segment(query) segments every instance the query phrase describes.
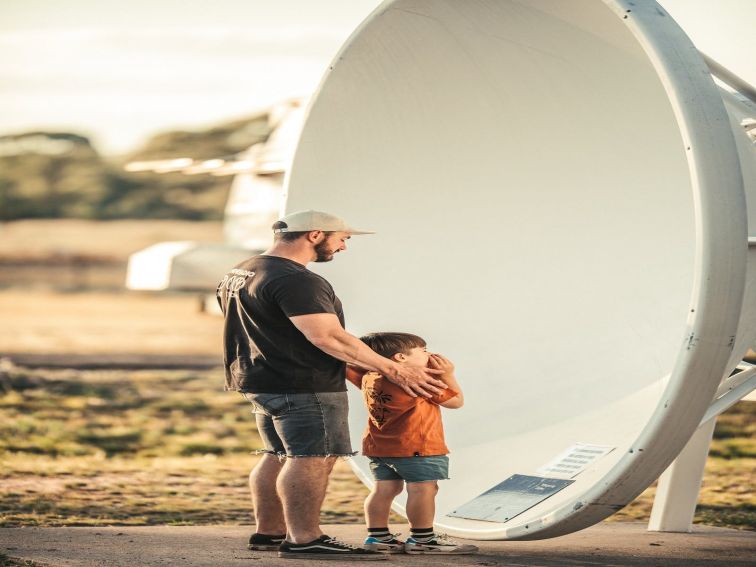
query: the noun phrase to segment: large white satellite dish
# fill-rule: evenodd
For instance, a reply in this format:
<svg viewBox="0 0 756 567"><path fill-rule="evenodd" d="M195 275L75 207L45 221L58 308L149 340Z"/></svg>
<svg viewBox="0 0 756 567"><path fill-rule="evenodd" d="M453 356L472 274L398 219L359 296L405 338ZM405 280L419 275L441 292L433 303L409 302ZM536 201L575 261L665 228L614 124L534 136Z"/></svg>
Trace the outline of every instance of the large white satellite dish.
<svg viewBox="0 0 756 567"><path fill-rule="evenodd" d="M700 54L670 16L655 1L586 0L397 0L383 3L355 32L335 60L312 103L288 180L287 212L311 207L342 215L379 233L349 241L354 250L321 267L346 305L348 328L354 332L396 330L416 332L455 361L467 401L463 409L445 412L447 438L452 449L452 480L441 484L436 524L453 534L481 539L536 539L564 534L592 525L624 506L656 479L682 449L711 404L720 382L734 369L756 336L756 264L748 250L748 226L756 232L756 160L752 143L741 124L754 116L752 105L717 88ZM351 427L357 444L367 417L357 395L352 396ZM477 497L508 479L509 499L495 511L496 495ZM365 458L357 458L356 471L370 485ZM561 480L545 487L539 477Z"/></svg>

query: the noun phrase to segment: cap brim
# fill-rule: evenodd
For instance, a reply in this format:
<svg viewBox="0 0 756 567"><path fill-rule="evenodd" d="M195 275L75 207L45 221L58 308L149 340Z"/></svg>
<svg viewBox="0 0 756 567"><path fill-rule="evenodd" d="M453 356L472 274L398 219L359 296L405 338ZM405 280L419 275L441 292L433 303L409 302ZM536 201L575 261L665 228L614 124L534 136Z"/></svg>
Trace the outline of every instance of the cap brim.
<svg viewBox="0 0 756 567"><path fill-rule="evenodd" d="M376 234L376 232L374 231L369 231L354 229L351 229L344 231L347 232L351 235L359 235Z"/></svg>

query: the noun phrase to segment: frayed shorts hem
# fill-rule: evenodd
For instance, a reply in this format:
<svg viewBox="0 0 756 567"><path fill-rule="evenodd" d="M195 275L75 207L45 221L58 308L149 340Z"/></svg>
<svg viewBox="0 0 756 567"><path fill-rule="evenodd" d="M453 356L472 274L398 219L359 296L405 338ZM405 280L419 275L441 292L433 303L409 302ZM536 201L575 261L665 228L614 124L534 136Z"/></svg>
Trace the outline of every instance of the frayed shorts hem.
<svg viewBox="0 0 756 567"><path fill-rule="evenodd" d="M262 449L261 449L250 452L254 455L262 455L267 454L278 457L281 460L288 458L298 458L317 457L328 458L332 457L341 458L350 458L358 454L358 452L344 453L314 454L290 455L272 450Z"/></svg>

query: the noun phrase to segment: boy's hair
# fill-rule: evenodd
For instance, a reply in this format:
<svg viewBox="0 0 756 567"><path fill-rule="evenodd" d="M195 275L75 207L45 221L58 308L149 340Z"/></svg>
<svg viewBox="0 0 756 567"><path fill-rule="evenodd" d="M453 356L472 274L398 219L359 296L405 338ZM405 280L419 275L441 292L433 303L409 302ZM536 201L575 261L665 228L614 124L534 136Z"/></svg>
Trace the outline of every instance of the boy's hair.
<svg viewBox="0 0 756 567"><path fill-rule="evenodd" d="M416 335L408 333L392 332L381 332L379 333L371 333L360 337L360 340L370 347L373 351L386 358L390 358L396 353L408 354L411 349L417 347L427 347L426 341L420 337Z"/></svg>

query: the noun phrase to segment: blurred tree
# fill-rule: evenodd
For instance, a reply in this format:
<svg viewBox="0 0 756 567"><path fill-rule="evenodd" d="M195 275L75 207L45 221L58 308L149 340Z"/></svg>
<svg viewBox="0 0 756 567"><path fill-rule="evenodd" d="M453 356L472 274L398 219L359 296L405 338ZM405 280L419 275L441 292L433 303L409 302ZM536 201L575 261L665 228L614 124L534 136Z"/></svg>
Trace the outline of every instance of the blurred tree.
<svg viewBox="0 0 756 567"><path fill-rule="evenodd" d="M235 154L267 138L270 132L266 113L247 118L195 132L168 132L153 137L139 150L119 161L109 161L100 156L87 138L76 134L60 132L34 132L0 137L0 221L28 218L77 218L100 219L135 218L169 218L193 220L216 220L221 218L232 177L215 177L208 175L187 176L182 174L128 173L122 168L129 161L179 158L208 159Z"/></svg>

